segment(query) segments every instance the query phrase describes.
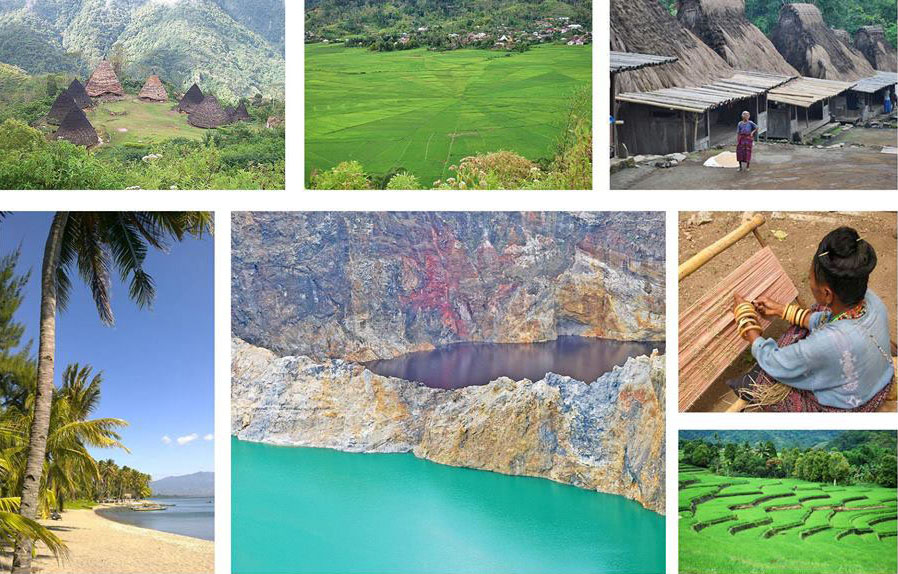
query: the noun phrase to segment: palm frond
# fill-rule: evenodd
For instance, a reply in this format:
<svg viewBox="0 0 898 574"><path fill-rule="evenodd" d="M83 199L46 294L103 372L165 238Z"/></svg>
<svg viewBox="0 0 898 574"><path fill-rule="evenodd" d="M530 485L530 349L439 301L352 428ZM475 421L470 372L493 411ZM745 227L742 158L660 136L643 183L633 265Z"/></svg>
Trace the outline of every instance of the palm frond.
<svg viewBox="0 0 898 574"><path fill-rule="evenodd" d="M28 538L34 541L43 543L47 548L57 559L68 557L68 549L64 542L49 530L35 521L24 517L14 512L0 511L0 537L9 540L14 540L20 537Z"/></svg>

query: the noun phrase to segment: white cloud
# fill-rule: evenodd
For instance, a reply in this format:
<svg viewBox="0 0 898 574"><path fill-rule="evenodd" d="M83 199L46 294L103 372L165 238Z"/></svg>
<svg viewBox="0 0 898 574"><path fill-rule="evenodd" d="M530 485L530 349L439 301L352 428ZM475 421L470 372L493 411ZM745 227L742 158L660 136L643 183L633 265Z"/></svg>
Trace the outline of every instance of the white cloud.
<svg viewBox="0 0 898 574"><path fill-rule="evenodd" d="M171 444L172 440L171 439L168 435L164 435L161 440L163 443L167 445Z"/></svg>
<svg viewBox="0 0 898 574"><path fill-rule="evenodd" d="M200 437L197 433L192 433L185 436L178 437L176 440L178 444L182 446L194 441Z"/></svg>
<svg viewBox="0 0 898 574"><path fill-rule="evenodd" d="M212 441L214 437L215 436L211 433L204 435L203 440L208 441Z"/></svg>

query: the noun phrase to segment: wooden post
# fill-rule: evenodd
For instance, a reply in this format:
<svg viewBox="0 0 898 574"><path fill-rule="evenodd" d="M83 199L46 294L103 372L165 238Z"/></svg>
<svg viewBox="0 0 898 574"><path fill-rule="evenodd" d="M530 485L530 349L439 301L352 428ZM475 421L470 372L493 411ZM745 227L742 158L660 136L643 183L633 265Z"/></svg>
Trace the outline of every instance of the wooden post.
<svg viewBox="0 0 898 574"><path fill-rule="evenodd" d="M698 114L693 114L693 141L697 148L697 135L698 123L699 119Z"/></svg>
<svg viewBox="0 0 898 574"><path fill-rule="evenodd" d="M683 144L683 153L688 153L687 131L686 130L686 111L681 111L682 122Z"/></svg>
<svg viewBox="0 0 898 574"><path fill-rule="evenodd" d="M681 281L693 273L706 263L744 237L765 223L765 217L761 214L756 214L748 221L744 223L738 228L700 251L695 255L683 263L678 268L678 281Z"/></svg>
<svg viewBox="0 0 898 574"><path fill-rule="evenodd" d="M613 157L617 158L619 154L619 150L617 128L619 106L616 100L616 86L617 74L612 72L611 77L611 97L613 121L612 124L612 135Z"/></svg>

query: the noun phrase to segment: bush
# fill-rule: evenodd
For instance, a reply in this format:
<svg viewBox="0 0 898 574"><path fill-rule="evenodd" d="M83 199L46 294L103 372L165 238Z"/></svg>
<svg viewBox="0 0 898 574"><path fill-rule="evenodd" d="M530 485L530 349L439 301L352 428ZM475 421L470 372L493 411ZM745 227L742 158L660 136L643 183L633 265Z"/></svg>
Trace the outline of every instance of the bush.
<svg viewBox="0 0 898 574"><path fill-rule="evenodd" d="M392 176L387 184L386 189L391 190L414 190L421 189L420 183L417 177L405 171L403 171Z"/></svg>
<svg viewBox="0 0 898 574"><path fill-rule="evenodd" d="M436 189L472 189L487 190L518 189L530 185L539 180L542 174L539 168L531 161L515 153L506 151L501 151L473 156L462 159L458 166L450 166L449 170L455 172L454 176L447 178L445 182L438 181L433 184Z"/></svg>
<svg viewBox="0 0 898 574"><path fill-rule="evenodd" d="M369 179L365 173L361 164L356 161L347 161L339 164L335 167L329 170L319 173L313 173L311 177L311 188L318 190L349 190L370 189L370 184Z"/></svg>

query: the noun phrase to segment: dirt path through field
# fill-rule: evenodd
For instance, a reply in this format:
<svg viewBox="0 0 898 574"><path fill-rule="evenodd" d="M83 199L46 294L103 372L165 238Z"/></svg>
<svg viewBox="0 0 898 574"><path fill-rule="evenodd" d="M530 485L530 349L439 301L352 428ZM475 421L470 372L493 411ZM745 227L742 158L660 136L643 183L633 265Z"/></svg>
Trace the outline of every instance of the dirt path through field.
<svg viewBox="0 0 898 574"><path fill-rule="evenodd" d="M896 146L896 130L855 128L841 133L832 141L846 143L846 148L818 149L814 147L779 143L756 143L750 172L740 172L736 169L708 168L703 166L705 160L724 151L716 149L690 154L684 162L671 168L656 168L643 163L642 167L623 169L611 175L611 189L823 189L894 189L898 176L898 155L880 152L882 146ZM865 147L850 147L854 143L863 144ZM736 146L728 146L726 150L734 152Z"/></svg>
<svg viewBox="0 0 898 574"><path fill-rule="evenodd" d="M813 301L808 280L811 259L820 240L831 230L841 225L853 226L876 249L878 264L871 277L870 286L884 302L890 311L890 327L892 340L898 340L896 321L898 314L898 243L896 239L897 218L894 212L769 212L764 214L768 221L759 230L798 289L805 301ZM696 272L680 282L678 295L679 309L683 311L759 249L758 242L750 234L712 260ZM752 215L739 212L712 212L701 217L691 212L682 212L679 216L678 263L682 262L738 226L744 217ZM746 371L754 362L747 350L743 356L714 383L693 408L698 411L723 411L734 396L723 382ZM767 332L767 336L778 336L785 327L778 321Z"/></svg>

